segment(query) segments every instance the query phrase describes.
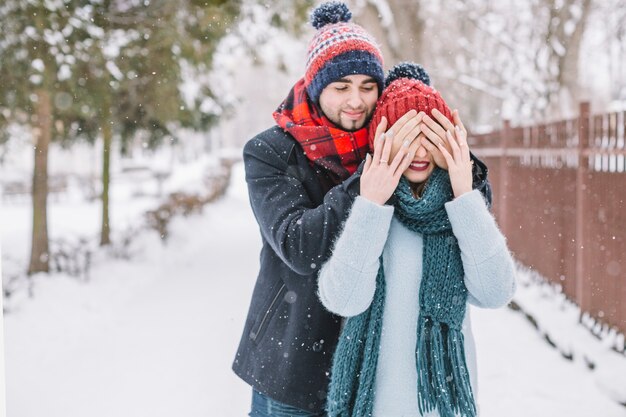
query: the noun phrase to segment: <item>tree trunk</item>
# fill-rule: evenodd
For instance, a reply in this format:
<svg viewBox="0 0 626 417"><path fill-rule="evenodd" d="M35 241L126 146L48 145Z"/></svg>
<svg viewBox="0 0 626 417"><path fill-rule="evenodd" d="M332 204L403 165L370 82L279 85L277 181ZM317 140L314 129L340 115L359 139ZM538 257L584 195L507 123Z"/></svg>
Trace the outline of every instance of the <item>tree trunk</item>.
<svg viewBox="0 0 626 417"><path fill-rule="evenodd" d="M33 218L31 256L28 272L29 275L39 272L49 272L49 246L47 224L48 162L48 151L52 130L52 121L50 93L42 89L37 91L37 105L36 144L34 150L34 170L32 186Z"/></svg>
<svg viewBox="0 0 626 417"><path fill-rule="evenodd" d="M572 34L567 37L566 48L566 53L559 59L559 81L560 87L566 91L571 98L570 109L570 113L574 114L581 99L582 94L579 82L579 59L583 37L591 7L591 0L583 0L581 4L581 16Z"/></svg>
<svg viewBox="0 0 626 417"><path fill-rule="evenodd" d="M103 156L102 179L102 215L101 236L100 245L102 246L110 244L109 200L110 166L110 159L112 136L112 130L110 122L110 106L108 100L105 99L103 105L102 129L103 135Z"/></svg>
<svg viewBox="0 0 626 417"><path fill-rule="evenodd" d="M551 65L544 69L546 76L546 82L549 87L545 93L548 100L548 113L553 119L557 119L573 117L577 111L580 98L580 90L578 77L579 73L579 57L585 28L591 5L591 0L582 0L575 2L575 6L580 6L580 17L569 7L559 7L560 2L556 0L550 0L547 4L550 10L549 18L546 23L547 27L546 37L549 47L549 61ZM552 70L552 66L556 67L556 71ZM559 45L556 49L552 44ZM536 59L541 59L539 53Z"/></svg>
<svg viewBox="0 0 626 417"><path fill-rule="evenodd" d="M410 60L421 64L428 68L425 58L425 51L423 45L423 41L425 29L425 23L420 16L420 1L412 0L394 0L388 2L394 16L395 26L398 42L394 49L394 64L400 61L405 61Z"/></svg>

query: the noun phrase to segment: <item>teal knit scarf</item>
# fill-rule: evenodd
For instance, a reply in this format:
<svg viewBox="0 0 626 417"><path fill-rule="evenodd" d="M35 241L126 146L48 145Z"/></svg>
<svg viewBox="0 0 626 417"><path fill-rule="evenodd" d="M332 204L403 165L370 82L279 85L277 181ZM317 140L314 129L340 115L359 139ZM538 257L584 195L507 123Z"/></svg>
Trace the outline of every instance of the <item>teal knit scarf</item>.
<svg viewBox="0 0 626 417"><path fill-rule="evenodd" d="M417 369L417 394L419 410L422 415L437 408L440 417L476 417L476 409L465 359L462 325L465 314L467 293L459 247L452 230L444 204L452 199L453 195L447 171L436 168L429 178L422 197L418 199L413 198L408 181L403 176L395 193L396 198L394 215L409 229L423 236L423 273L419 293L420 314L417 325L416 365ZM385 283L383 263L381 258L373 302L367 310L358 316L347 319L341 334L333 359L331 379L327 401L327 409L329 417L362 417L371 416L374 397L374 385L380 340L385 294Z"/></svg>

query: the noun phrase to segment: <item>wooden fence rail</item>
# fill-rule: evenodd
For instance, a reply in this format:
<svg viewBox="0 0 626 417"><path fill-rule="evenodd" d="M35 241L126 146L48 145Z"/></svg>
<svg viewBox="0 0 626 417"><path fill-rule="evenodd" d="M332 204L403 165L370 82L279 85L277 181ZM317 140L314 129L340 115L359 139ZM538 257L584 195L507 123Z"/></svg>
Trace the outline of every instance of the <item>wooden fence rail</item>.
<svg viewBox="0 0 626 417"><path fill-rule="evenodd" d="M566 295L580 306L582 311L626 334L626 112L615 112L597 115L591 115L589 103L581 103L579 118L532 126L513 127L505 120L501 130L481 135L470 135L468 141L473 152L487 163L494 192L494 212L512 250L519 261L534 269L553 282L561 284Z"/></svg>

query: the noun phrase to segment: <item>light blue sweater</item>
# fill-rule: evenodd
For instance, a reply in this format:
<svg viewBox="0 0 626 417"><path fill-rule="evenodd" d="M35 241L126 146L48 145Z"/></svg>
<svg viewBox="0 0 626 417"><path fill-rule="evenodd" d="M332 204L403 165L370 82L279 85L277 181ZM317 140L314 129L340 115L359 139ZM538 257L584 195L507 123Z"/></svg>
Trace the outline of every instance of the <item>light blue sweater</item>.
<svg viewBox="0 0 626 417"><path fill-rule="evenodd" d="M330 259L322 267L319 277L319 297L326 308L333 313L346 317L358 315L368 308L373 299L380 257L382 253L386 284L386 297L384 307L379 359L376 371L374 417L420 417L417 401L417 376L415 360L416 330L419 313L419 291L422 273L423 240L421 236L409 230L393 216L394 208L390 206L381 206L362 197L357 197ZM507 305L516 290L514 265L504 237L499 230L479 191L475 190L446 203L445 207L460 248L468 293L468 302L481 307L496 308ZM474 394L477 399L476 357L468 307L463 324L466 358Z"/></svg>

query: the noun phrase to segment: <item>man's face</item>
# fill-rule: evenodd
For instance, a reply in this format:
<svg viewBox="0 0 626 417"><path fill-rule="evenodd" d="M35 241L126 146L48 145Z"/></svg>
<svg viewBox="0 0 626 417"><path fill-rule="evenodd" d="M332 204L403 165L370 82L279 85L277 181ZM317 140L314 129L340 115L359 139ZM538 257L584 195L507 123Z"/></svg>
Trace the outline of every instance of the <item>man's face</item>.
<svg viewBox="0 0 626 417"><path fill-rule="evenodd" d="M378 86L376 82L372 77L365 75L348 75L326 86L322 91L319 100L320 107L326 117L336 125L346 131L355 131L363 128L370 118L373 112L378 96Z"/></svg>

